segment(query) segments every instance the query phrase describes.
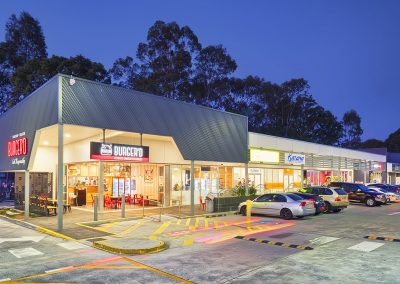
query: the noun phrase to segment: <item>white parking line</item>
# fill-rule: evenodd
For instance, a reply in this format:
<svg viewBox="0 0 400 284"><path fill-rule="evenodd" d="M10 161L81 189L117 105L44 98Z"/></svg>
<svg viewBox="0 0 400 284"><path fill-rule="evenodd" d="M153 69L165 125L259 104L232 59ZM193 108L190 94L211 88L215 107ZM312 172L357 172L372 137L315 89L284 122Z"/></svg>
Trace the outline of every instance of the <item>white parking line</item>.
<svg viewBox="0 0 400 284"><path fill-rule="evenodd" d="M386 215L393 216L391 215L396 215L400 214L400 212L396 212L392 213Z"/></svg>
<svg viewBox="0 0 400 284"><path fill-rule="evenodd" d="M11 250L8 251L16 257L19 258L29 257L32 256L43 255L43 253L33 248L29 247L30 248L26 248Z"/></svg>
<svg viewBox="0 0 400 284"><path fill-rule="evenodd" d="M0 279L0 282L4 282L12 280L10 278L6 278L4 279Z"/></svg>
<svg viewBox="0 0 400 284"><path fill-rule="evenodd" d="M348 248L348 249L353 250L355 250L365 252L370 252L384 245L385 244L365 241L358 244Z"/></svg>
<svg viewBox="0 0 400 284"><path fill-rule="evenodd" d="M62 243L58 243L57 245L64 248L65 249L69 250L73 250L89 248L89 247L83 244L76 242L64 242Z"/></svg>
<svg viewBox="0 0 400 284"><path fill-rule="evenodd" d="M315 245L320 245L328 243L340 239L340 238L326 236L323 236L316 238L312 240L310 240L310 244L311 243Z"/></svg>

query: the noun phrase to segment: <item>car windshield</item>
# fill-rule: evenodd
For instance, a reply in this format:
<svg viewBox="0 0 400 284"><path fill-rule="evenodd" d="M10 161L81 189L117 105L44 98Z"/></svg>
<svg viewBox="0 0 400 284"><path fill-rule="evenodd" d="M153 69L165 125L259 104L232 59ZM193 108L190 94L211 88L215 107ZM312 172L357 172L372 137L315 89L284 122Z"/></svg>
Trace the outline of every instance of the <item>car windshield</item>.
<svg viewBox="0 0 400 284"><path fill-rule="evenodd" d="M342 195L347 195L347 192L345 190L341 189L333 189L335 190L337 194Z"/></svg>
<svg viewBox="0 0 400 284"><path fill-rule="evenodd" d="M304 199L304 198L298 195L294 194L287 194L288 197L295 201L299 201Z"/></svg>

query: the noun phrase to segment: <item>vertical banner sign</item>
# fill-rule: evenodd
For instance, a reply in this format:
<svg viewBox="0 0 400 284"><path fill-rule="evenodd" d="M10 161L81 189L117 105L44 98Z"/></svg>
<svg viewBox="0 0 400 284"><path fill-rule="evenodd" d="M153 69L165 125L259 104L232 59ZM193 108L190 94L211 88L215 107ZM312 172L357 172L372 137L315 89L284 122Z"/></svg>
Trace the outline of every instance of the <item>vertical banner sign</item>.
<svg viewBox="0 0 400 284"><path fill-rule="evenodd" d="M149 162L149 147L145 146L126 145L122 144L116 144L95 142L91 142L90 147L90 159L99 160L112 160L134 162Z"/></svg>
<svg viewBox="0 0 400 284"><path fill-rule="evenodd" d="M25 136L25 132L23 132L12 136L10 140L7 143L7 154L8 158L11 158L12 165L25 165L26 161L26 157L28 153L28 141L26 137Z"/></svg>

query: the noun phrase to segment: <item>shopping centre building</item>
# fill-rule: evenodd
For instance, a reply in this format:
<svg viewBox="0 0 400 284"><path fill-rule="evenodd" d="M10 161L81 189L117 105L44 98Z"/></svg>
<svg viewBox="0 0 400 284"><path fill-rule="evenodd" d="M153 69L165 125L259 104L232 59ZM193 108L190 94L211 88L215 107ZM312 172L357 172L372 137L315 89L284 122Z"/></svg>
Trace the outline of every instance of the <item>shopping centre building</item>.
<svg viewBox="0 0 400 284"><path fill-rule="evenodd" d="M248 132L247 117L126 89L63 75L57 75L23 101L0 117L0 144L4 148L0 157L0 172L15 172L15 201L29 211L29 198L36 195L44 195L58 200L59 209L65 203L93 210L89 204L98 196L101 211L105 198L120 195L142 197L165 207L200 204L209 192L218 193L221 189L230 190L241 184L255 187L259 192L296 190L304 184L321 185L336 180L356 182L385 181L382 177L386 176L386 155L351 150Z"/></svg>

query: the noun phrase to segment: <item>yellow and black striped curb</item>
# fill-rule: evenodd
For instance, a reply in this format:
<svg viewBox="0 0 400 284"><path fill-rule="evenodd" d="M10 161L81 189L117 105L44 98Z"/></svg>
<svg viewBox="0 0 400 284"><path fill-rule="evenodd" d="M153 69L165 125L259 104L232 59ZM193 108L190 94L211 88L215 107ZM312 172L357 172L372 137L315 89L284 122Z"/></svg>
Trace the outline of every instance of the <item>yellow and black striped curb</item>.
<svg viewBox="0 0 400 284"><path fill-rule="evenodd" d="M242 236L237 236L234 238L244 240L251 241L259 243L264 243L266 244L279 246L287 248L292 248L302 250L313 250L314 248L306 246L296 245L292 244L288 244L280 242L265 240L254 238L250 238Z"/></svg>
<svg viewBox="0 0 400 284"><path fill-rule="evenodd" d="M393 242L400 242L400 239L393 238L389 237L385 237L373 236L365 236L364 238L376 240L388 241Z"/></svg>
<svg viewBox="0 0 400 284"><path fill-rule="evenodd" d="M165 242L161 241L157 241L160 243L156 246L148 248L136 249L130 249L112 246L107 244L103 241L97 241L93 243L93 247L109 252L118 254L135 255L147 254L159 252L164 250L167 248Z"/></svg>

